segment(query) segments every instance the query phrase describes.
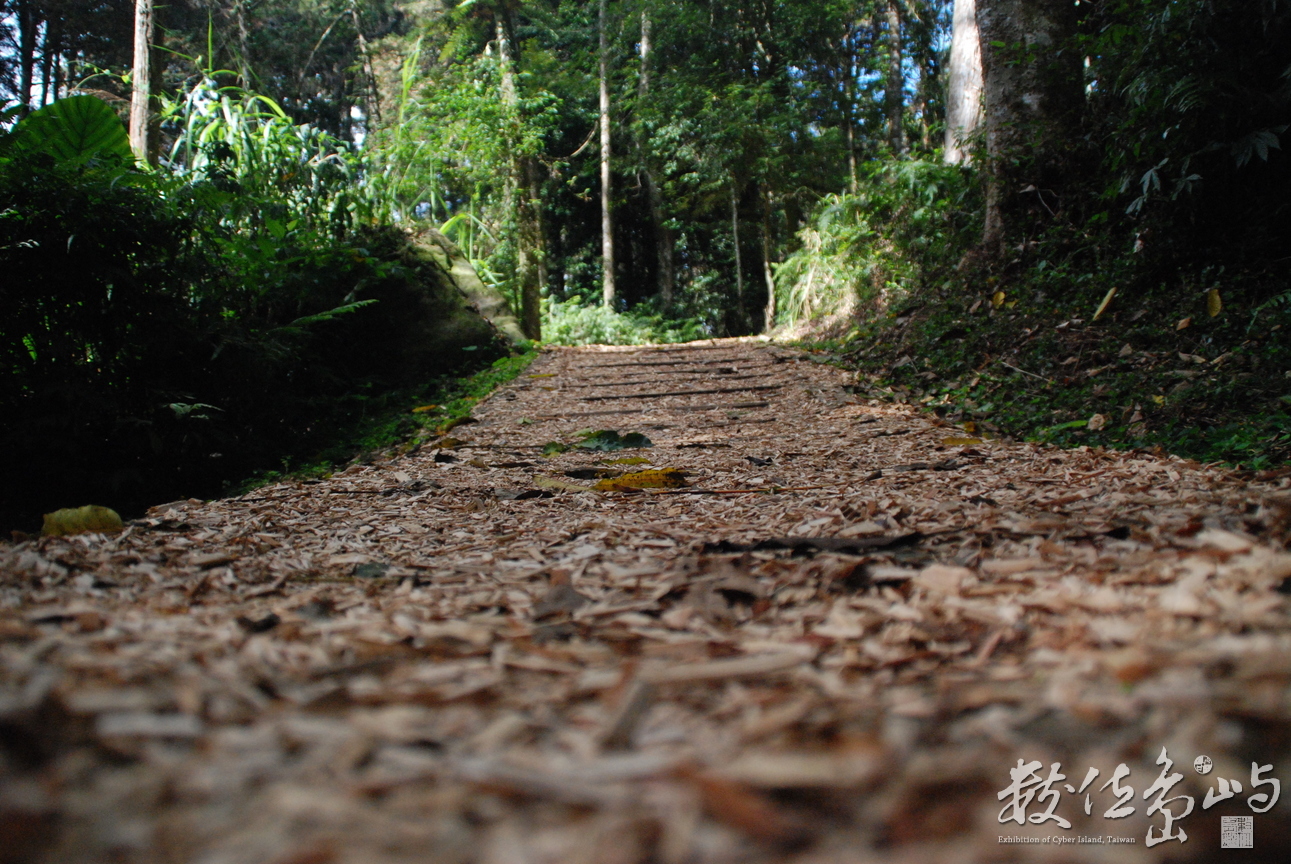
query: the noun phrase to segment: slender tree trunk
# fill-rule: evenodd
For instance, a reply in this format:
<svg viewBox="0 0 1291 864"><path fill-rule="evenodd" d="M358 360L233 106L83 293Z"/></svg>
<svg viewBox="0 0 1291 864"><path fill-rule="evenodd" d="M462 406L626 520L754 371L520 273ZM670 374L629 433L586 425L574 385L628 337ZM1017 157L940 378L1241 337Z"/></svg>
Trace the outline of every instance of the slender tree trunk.
<svg viewBox="0 0 1291 864"><path fill-rule="evenodd" d="M540 329L541 226L536 216L540 192L534 159L521 153L520 108L515 76L516 59L509 12L504 9L497 16L496 27L501 73L501 96L506 117L508 142L512 158L511 172L504 187L504 212L515 214L517 237L517 279L519 286L519 316L522 329L527 337L535 340L541 338Z"/></svg>
<svg viewBox="0 0 1291 864"><path fill-rule="evenodd" d="M675 238L671 229L667 227L661 192L648 163L649 154L647 133L639 126L637 143L642 182L646 189L655 240L657 294L662 308L668 309L674 301L675 281L674 256ZM651 25L648 9L643 9L641 17L640 62L640 74L638 90L638 102L643 105L648 98L650 89Z"/></svg>
<svg viewBox="0 0 1291 864"><path fill-rule="evenodd" d="M952 39L949 62L944 159L949 164L968 163L970 156L963 144L982 121L982 59L975 0L954 0Z"/></svg>
<svg viewBox="0 0 1291 864"><path fill-rule="evenodd" d="M730 197L732 228L732 238L736 279L737 326L743 329L747 318L744 297L744 287L740 235L740 227L738 207L738 198L735 179L732 175L730 189Z"/></svg>
<svg viewBox="0 0 1291 864"><path fill-rule="evenodd" d="M901 15L898 0L887 0L886 15L888 50L888 65L885 89L885 111L887 118L889 143L894 153L901 154L906 152L907 148L904 131L904 75L902 57Z"/></svg>
<svg viewBox="0 0 1291 864"><path fill-rule="evenodd" d="M57 18L46 22L41 54L41 93L40 102L42 106L51 101L51 92L54 88L53 83L53 69L52 64L56 52L57 32Z"/></svg>
<svg viewBox="0 0 1291 864"><path fill-rule="evenodd" d="M523 163L525 180L526 206L522 208L522 257L521 325L526 335L536 340L541 338L541 311L540 298L549 286L546 259L545 227L541 201L541 184L538 160L531 156L524 156Z"/></svg>
<svg viewBox="0 0 1291 864"><path fill-rule="evenodd" d="M129 120L129 136L132 150L140 162L150 163L155 155L150 134L152 128L151 107L153 18L153 0L136 0L135 10L131 106Z"/></svg>
<svg viewBox="0 0 1291 864"><path fill-rule="evenodd" d="M978 0L976 8L982 54L988 169L983 245L988 254L999 255L1012 235L1048 224L1064 210L1063 189L1067 176L1073 172L1074 150L1083 100L1082 57L1072 44L1079 13L1070 0Z"/></svg>
<svg viewBox="0 0 1291 864"><path fill-rule="evenodd" d="M249 53L249 29L246 19L246 0L235 0L234 5L235 24L238 37L238 56L237 60L238 72L241 85L246 88L253 88L252 74Z"/></svg>
<svg viewBox="0 0 1291 864"><path fill-rule="evenodd" d="M774 329L776 314L776 294L774 278L772 267L772 248L770 227L771 205L771 197L769 191L764 189L763 200L763 217L761 223L761 231L763 274L767 292L767 298L764 310L763 332L768 334Z"/></svg>
<svg viewBox="0 0 1291 864"><path fill-rule="evenodd" d="M599 44L599 102L601 205L603 306L613 308L616 297L611 189L611 138L609 84L608 79L609 51L607 27L607 0L599 0L598 32Z"/></svg>
<svg viewBox="0 0 1291 864"><path fill-rule="evenodd" d="M39 17L31 0L19 0L17 7L17 14L19 29L19 87L18 100L25 110L31 107L35 62L36 31Z"/></svg>
<svg viewBox="0 0 1291 864"><path fill-rule="evenodd" d="M365 124L366 129L371 130L375 125L373 121L379 122L381 117L380 108L380 97L377 80L372 62L370 48L364 35L360 17L358 11L357 2L351 2L350 12L355 30L360 56L362 60L366 83L364 91L367 96L366 101L367 118Z"/></svg>
<svg viewBox="0 0 1291 864"><path fill-rule="evenodd" d="M845 140L847 151L849 178L848 188L850 193L855 194L858 188L857 155L855 140L855 109L856 105L855 86L856 57L854 32L849 27L849 33L844 39L845 68L843 93L844 105Z"/></svg>

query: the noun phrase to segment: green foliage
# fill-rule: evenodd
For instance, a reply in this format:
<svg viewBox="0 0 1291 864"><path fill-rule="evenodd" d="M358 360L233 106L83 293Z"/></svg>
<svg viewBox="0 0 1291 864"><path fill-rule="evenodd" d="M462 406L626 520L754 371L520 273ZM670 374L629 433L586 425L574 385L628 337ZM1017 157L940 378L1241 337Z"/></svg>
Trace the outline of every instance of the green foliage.
<svg viewBox="0 0 1291 864"><path fill-rule="evenodd" d="M15 152L43 153L60 162L77 163L96 158L129 161L133 159L126 130L114 111L101 100L93 96L83 95L69 97L36 110L23 119L5 140L5 148Z"/></svg>
<svg viewBox="0 0 1291 864"><path fill-rule="evenodd" d="M214 493L259 466L311 452L388 407L400 392L448 370L497 355L485 324L462 314L463 300L409 250L403 233L388 228L355 226L332 215L349 183L326 178L331 159L318 137L282 122L236 116L244 100L225 93L219 124L189 123L188 130L210 132L207 152L169 171L141 171L121 158L58 158L38 148L7 146L26 132L26 121L0 143L0 293L6 313L0 327L0 444L24 457L6 482L0 514L15 523L73 499L104 501L129 514L167 497ZM213 151L240 135L242 152L224 156ZM284 166L315 177L295 188Z"/></svg>
<svg viewBox="0 0 1291 864"><path fill-rule="evenodd" d="M856 194L835 194L824 197L808 226L799 231L800 248L776 269L781 323L793 324L815 317L865 309L865 314L879 314L910 296L947 268L970 244L980 220L980 202L976 185L967 169L924 160L873 162L865 165Z"/></svg>
<svg viewBox="0 0 1291 864"><path fill-rule="evenodd" d="M630 345L682 342L705 338L709 335L700 323L692 319L670 320L644 309L620 313L598 305L583 305L577 298L562 302L548 298L543 303L543 333L545 342L558 345L576 345L599 344Z"/></svg>

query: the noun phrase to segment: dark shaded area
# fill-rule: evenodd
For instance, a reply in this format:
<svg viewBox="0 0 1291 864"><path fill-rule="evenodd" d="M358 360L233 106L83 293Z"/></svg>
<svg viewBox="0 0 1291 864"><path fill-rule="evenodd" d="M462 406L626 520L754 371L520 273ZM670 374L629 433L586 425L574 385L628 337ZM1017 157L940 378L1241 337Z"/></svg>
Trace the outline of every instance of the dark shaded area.
<svg viewBox="0 0 1291 864"><path fill-rule="evenodd" d="M280 237L257 261L218 229L219 191L207 185L171 186L161 195L150 183L114 164L60 165L38 154L0 164L0 304L7 310L0 331L0 444L13 457L0 498L0 526L34 531L44 511L92 502L111 506L127 518L162 500L215 495L259 468L280 467L285 459L310 456L365 419L413 397L440 376L491 360L501 352L487 323L470 312L443 272L393 228L368 228L338 239L308 235ZM362 299L377 302L342 314L328 313Z"/></svg>

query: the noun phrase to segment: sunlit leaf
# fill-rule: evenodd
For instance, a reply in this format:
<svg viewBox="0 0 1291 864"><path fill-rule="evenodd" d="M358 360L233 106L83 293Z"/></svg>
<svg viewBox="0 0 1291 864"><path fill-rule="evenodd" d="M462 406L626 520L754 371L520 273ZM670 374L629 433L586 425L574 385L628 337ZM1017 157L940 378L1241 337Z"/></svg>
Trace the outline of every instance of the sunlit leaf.
<svg viewBox="0 0 1291 864"><path fill-rule="evenodd" d="M1222 312L1223 306L1219 291L1215 288L1212 288L1207 291L1207 312L1210 317L1216 317Z"/></svg>
<svg viewBox="0 0 1291 864"><path fill-rule="evenodd" d="M79 508L65 508L44 515L43 519L42 536L52 537L65 536L89 532L120 532L124 527L120 516L112 509L96 505L87 505Z"/></svg>
<svg viewBox="0 0 1291 864"><path fill-rule="evenodd" d="M615 478L602 480L595 484L593 488L602 491L616 491L657 488L662 489L682 488L689 485L684 478L684 474L681 470L672 468L654 469L628 474Z"/></svg>
<svg viewBox="0 0 1291 864"><path fill-rule="evenodd" d="M1110 304L1117 294L1118 288L1115 286L1109 289L1093 315L1093 320L1098 320L1106 311Z"/></svg>

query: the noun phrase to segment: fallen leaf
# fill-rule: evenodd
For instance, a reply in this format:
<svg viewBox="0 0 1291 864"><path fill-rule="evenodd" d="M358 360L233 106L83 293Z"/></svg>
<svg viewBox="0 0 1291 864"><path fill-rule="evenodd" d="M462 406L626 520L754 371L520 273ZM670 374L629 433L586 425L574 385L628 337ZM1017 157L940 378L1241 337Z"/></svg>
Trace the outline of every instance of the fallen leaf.
<svg viewBox="0 0 1291 864"><path fill-rule="evenodd" d="M1210 318L1216 317L1222 312L1223 306L1219 291L1215 288L1212 288L1207 291L1206 297L1207 301L1207 312Z"/></svg>
<svg viewBox="0 0 1291 864"><path fill-rule="evenodd" d="M41 536L52 537L66 536L90 532L117 532L123 529L123 523L119 515L112 509L96 505L87 505L79 508L65 508L44 515L44 524L41 532Z"/></svg>
<svg viewBox="0 0 1291 864"><path fill-rule="evenodd" d="M592 491L592 487L585 486L564 481L555 478L538 476L534 478L535 485L546 489L550 489L581 492L585 492Z"/></svg>
<svg viewBox="0 0 1291 864"><path fill-rule="evenodd" d="M653 448L653 443L644 434L634 432L621 435L616 430L598 430L584 436L582 440L572 445L577 448L604 452L630 449Z"/></svg>
<svg viewBox="0 0 1291 864"><path fill-rule="evenodd" d="M1187 317L1180 320L1176 325L1175 329L1179 331L1186 329L1191 325L1191 317Z"/></svg>
<svg viewBox="0 0 1291 864"><path fill-rule="evenodd" d="M1118 288L1114 286L1108 290L1102 301L1097 308L1093 316L1092 320L1096 321L1100 319L1107 309L1117 293Z"/></svg>
<svg viewBox="0 0 1291 864"><path fill-rule="evenodd" d="M674 468L664 468L647 470L602 480L595 484L592 488L602 491L621 491L625 489L645 489L650 488L671 489L689 486L682 471Z"/></svg>
<svg viewBox="0 0 1291 864"><path fill-rule="evenodd" d="M1093 431L1097 431L1101 430L1106 426L1107 418L1101 414L1096 414L1091 416L1087 423L1087 428Z"/></svg>
<svg viewBox="0 0 1291 864"><path fill-rule="evenodd" d="M967 446L984 443L981 438L973 437L947 437L942 440L942 446L948 447Z"/></svg>

